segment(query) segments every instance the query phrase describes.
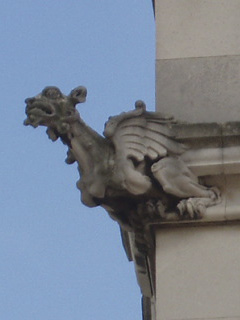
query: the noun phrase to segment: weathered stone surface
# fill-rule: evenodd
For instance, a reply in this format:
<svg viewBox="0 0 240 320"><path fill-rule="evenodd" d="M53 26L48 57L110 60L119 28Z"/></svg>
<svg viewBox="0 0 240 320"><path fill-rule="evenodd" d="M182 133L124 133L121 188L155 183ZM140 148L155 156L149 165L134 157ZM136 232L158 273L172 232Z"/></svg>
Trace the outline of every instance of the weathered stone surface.
<svg viewBox="0 0 240 320"><path fill-rule="evenodd" d="M240 89L240 2L236 0L155 0L156 34L156 110L173 114L178 120L192 123L175 125L178 140L190 146L181 158L204 185L216 186L221 192L221 202L213 206L207 208L203 219L190 222L181 220L177 224L174 215L169 214L165 221L157 221L148 227L152 232L152 236L156 241L155 261L151 260L154 265L151 270L156 286L152 299L156 306L156 317L152 311L153 320L213 320L222 319L227 320L240 319L240 273L239 269L240 257L239 245L240 217L240 166L239 123L234 122L239 120Z"/></svg>
<svg viewBox="0 0 240 320"><path fill-rule="evenodd" d="M228 55L240 55L240 18L239 20L240 5L239 0L156 0L155 10L156 16L157 59L170 59L195 57L223 56Z"/></svg>
<svg viewBox="0 0 240 320"><path fill-rule="evenodd" d="M217 57L195 58L167 60L157 60L156 71L156 86L157 110L161 112L173 114L179 121L186 121L194 123L207 122L221 122L236 121L239 116L239 110L240 92L239 88L240 70L240 56L228 56L224 57Z"/></svg>
<svg viewBox="0 0 240 320"><path fill-rule="evenodd" d="M175 319L173 320L192 319L206 320L211 319L223 319L228 320L240 318L240 279L239 275L240 253L240 225L229 225L227 226L211 226L199 228L194 228L188 227L184 228L156 229L156 287L156 320Z"/></svg>

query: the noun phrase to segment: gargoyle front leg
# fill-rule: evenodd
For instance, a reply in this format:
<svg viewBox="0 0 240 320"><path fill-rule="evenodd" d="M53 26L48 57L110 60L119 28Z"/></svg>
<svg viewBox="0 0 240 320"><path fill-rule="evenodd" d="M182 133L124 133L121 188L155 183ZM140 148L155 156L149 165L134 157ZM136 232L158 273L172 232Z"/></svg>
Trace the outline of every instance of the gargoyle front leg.
<svg viewBox="0 0 240 320"><path fill-rule="evenodd" d="M208 189L209 195L209 197L203 198L193 198L185 199L179 202L177 206L177 208L181 217L188 216L192 219L201 219L205 214L207 208L211 206L213 206L219 203L220 203L221 199L220 192L218 188L214 187Z"/></svg>

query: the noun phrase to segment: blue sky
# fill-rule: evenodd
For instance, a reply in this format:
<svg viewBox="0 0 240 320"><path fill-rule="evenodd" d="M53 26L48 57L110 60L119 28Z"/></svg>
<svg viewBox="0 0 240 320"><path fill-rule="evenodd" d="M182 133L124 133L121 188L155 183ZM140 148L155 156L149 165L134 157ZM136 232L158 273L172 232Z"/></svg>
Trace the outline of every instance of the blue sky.
<svg viewBox="0 0 240 320"><path fill-rule="evenodd" d="M144 100L150 110L154 110L155 83L154 76L155 53L154 42L154 20L151 0L57 0L50 0L46 2L38 0L2 0L0 4L1 127L2 145L1 149L0 194L0 319L5 320L104 320L108 319L123 320L141 319L141 294L136 282L133 263L128 262L123 248L117 223L110 219L102 208L88 209L81 204L79 192L75 186L78 176L76 165L69 166L65 164L66 148L60 141L53 143L46 137L45 128L34 129L22 125L24 118L25 98L35 95L48 85L56 85L67 95L75 86L84 85L88 90L87 102L78 107L81 117L100 134L108 117L133 108L135 100L140 99Z"/></svg>

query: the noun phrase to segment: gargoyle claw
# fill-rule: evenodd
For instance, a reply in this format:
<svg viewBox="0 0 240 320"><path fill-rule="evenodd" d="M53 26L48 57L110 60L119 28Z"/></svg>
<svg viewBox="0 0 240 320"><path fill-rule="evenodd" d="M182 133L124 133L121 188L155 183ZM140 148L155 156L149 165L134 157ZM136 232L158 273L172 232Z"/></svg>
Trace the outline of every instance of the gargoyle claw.
<svg viewBox="0 0 240 320"><path fill-rule="evenodd" d="M179 212L179 217L183 218L187 216L191 219L202 219L205 214L208 207L218 204L221 200L220 192L218 188L214 187L209 189L209 197L207 198L193 198L185 199L179 202L180 203L176 206Z"/></svg>
<svg viewBox="0 0 240 320"><path fill-rule="evenodd" d="M187 216L191 219L201 219L204 215L206 211L206 206L202 198L190 198L186 200L182 200L177 206L177 207L179 211L179 215L183 218Z"/></svg>

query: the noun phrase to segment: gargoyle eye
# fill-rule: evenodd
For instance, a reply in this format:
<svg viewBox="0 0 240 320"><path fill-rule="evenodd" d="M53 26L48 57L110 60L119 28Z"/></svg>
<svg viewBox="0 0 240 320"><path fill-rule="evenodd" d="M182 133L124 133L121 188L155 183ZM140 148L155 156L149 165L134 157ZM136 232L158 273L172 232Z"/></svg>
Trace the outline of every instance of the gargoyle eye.
<svg viewBox="0 0 240 320"><path fill-rule="evenodd" d="M42 91L42 95L48 98L53 99L57 99L62 97L62 94L60 90L56 87L47 87Z"/></svg>

